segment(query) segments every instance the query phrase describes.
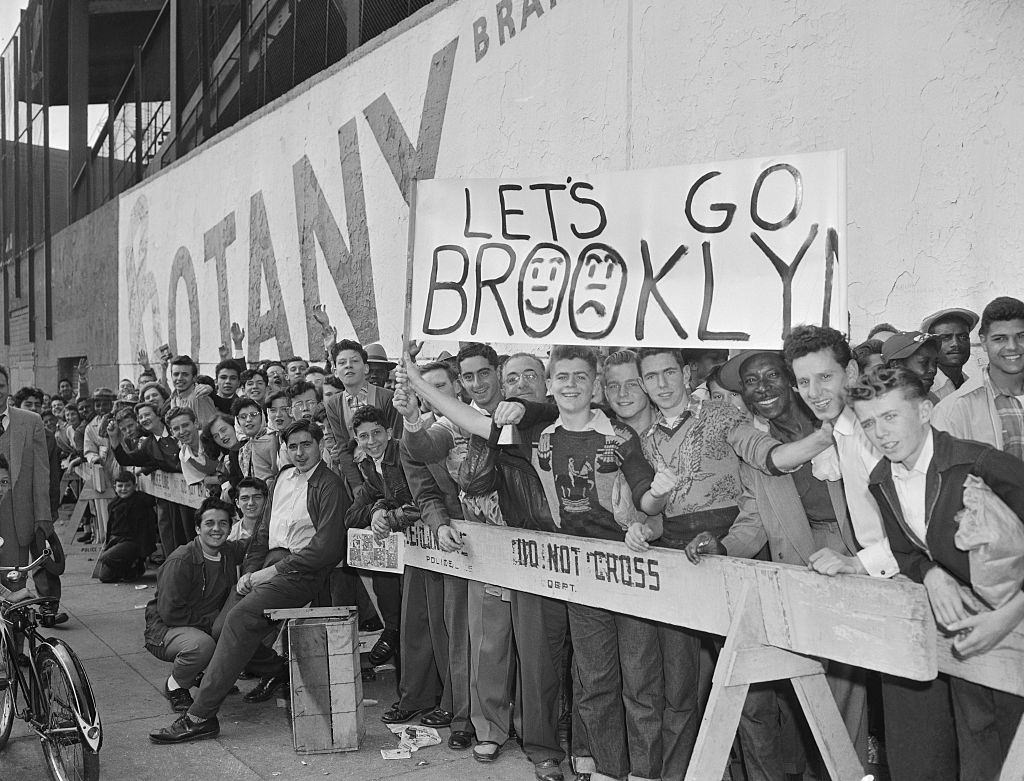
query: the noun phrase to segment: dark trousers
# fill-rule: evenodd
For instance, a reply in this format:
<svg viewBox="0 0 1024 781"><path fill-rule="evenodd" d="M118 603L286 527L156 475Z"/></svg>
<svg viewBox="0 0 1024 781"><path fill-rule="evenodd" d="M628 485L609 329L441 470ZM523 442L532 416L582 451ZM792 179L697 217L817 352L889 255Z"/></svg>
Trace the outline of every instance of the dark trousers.
<svg viewBox="0 0 1024 781"><path fill-rule="evenodd" d="M157 530L164 556L169 556L177 547L194 539L196 535L192 509L163 499L156 499Z"/></svg>
<svg viewBox="0 0 1024 781"><path fill-rule="evenodd" d="M140 557L140 547L135 540L120 539L108 542L103 551L99 554L93 576L105 583L114 582L133 575L137 574L136 565Z"/></svg>
<svg viewBox="0 0 1024 781"><path fill-rule="evenodd" d="M1024 712L1024 698L951 676L950 683L956 733L960 756L960 781L994 781L999 778L1003 763L1009 750Z"/></svg>
<svg viewBox="0 0 1024 781"><path fill-rule="evenodd" d="M442 574L406 565L402 593L401 631L400 638L401 680L399 684L399 707L406 710L419 710L437 706L449 712L453 712L449 660L449 640L444 618L444 583Z"/></svg>
<svg viewBox="0 0 1024 781"><path fill-rule="evenodd" d="M189 713L200 718L214 716L240 674L261 645L261 641L272 625L263 614L266 609L301 607L314 599L323 583L323 576L277 574L268 581L259 585L233 605L223 620L215 651Z"/></svg>
<svg viewBox="0 0 1024 781"><path fill-rule="evenodd" d="M338 606L356 606L361 621L374 615L375 611L362 583L357 569L344 565L332 571L330 578L330 588L332 604ZM382 621L386 629L398 631L401 623L402 600L401 589L402 577L394 574L374 572L371 577L373 587Z"/></svg>
<svg viewBox="0 0 1024 781"><path fill-rule="evenodd" d="M959 765L951 695L948 676L942 673L933 681L919 682L883 674L882 685L887 760L892 778L901 781L934 781L938 779L956 779Z"/></svg>
<svg viewBox="0 0 1024 781"><path fill-rule="evenodd" d="M449 690L451 694L453 720L451 726L452 731L474 731L470 715L470 692L471 688L470 671L470 645L468 603L468 583L465 579L443 574L444 604L444 619L446 631L449 640L448 655Z"/></svg>
<svg viewBox="0 0 1024 781"><path fill-rule="evenodd" d="M595 772L614 777L660 778L662 765L662 711L664 706L662 660L656 623L588 606L569 604L567 608L574 653L574 704L584 735L573 735L574 753L586 745L593 767L584 759L578 757L575 766L579 772Z"/></svg>
<svg viewBox="0 0 1024 781"><path fill-rule="evenodd" d="M663 758L662 777L667 780L678 781L685 776L695 744L700 722L700 700L699 683L700 677L701 635L691 630L659 623L658 632L663 664L665 692L665 708L663 716L662 733L664 754Z"/></svg>
<svg viewBox="0 0 1024 781"><path fill-rule="evenodd" d="M41 567L33 573L33 581L37 592L40 597L53 597L60 600L62 593L60 576L51 572L45 567ZM30 557L34 559L41 555L45 547L46 541L42 532L37 530L29 546ZM64 562L65 560L62 544L56 534L52 534L48 539L56 561Z"/></svg>
<svg viewBox="0 0 1024 781"><path fill-rule="evenodd" d="M564 645L567 623L566 605L560 601L524 592L511 591L511 615L518 660L518 688L521 694L523 750L534 764L550 759L563 760L565 754L558 739L558 722L560 706L560 684L561 656Z"/></svg>

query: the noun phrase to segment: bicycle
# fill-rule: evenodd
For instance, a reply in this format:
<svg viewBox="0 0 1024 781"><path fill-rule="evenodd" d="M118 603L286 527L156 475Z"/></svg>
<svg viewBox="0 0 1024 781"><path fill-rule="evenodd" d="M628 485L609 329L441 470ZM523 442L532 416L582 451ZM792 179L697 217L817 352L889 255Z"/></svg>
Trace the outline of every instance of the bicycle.
<svg viewBox="0 0 1024 781"><path fill-rule="evenodd" d="M10 600L14 590L23 588L28 576L53 554L47 546L39 558L24 567L0 567L3 586L0 598L0 751L7 745L15 717L23 719L38 736L47 766L53 781L97 781L99 777L99 752L102 741L102 728L92 688L84 667L70 646L62 640L41 636L38 631L39 618L38 609L43 605L56 607L57 599L50 597ZM19 634L27 640L28 654L22 657L16 638ZM19 663L19 656L26 667L24 671Z"/></svg>

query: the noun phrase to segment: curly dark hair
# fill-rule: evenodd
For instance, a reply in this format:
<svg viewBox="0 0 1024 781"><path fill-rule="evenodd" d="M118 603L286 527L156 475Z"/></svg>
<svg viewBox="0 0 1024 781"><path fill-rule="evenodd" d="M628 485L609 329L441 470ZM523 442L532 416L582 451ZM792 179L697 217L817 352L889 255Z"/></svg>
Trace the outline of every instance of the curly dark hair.
<svg viewBox="0 0 1024 781"><path fill-rule="evenodd" d="M784 340L783 348L784 356L787 364L791 369L794 360L827 349L831 350L835 359L840 366L846 367L853 358L850 346L844 335L834 328L811 325L798 325L791 330Z"/></svg>
<svg viewBox="0 0 1024 781"><path fill-rule="evenodd" d="M994 299L984 308L980 323L979 335L985 336L993 322L1017 320L1024 320L1024 301L1008 296L1002 296Z"/></svg>

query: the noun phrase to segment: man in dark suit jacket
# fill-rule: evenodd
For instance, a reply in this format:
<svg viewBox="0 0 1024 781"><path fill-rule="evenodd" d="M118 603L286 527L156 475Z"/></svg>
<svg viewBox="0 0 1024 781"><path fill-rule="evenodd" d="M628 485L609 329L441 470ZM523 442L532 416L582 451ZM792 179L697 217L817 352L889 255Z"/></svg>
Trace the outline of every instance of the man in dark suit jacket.
<svg viewBox="0 0 1024 781"><path fill-rule="evenodd" d="M54 558L34 573L33 578L39 596L50 596L59 600L62 594L60 577L64 568L64 553L59 538L52 530L52 522L49 533L41 528L36 530L31 550L33 557L38 556L48 539ZM54 434L44 427L48 472L48 495L51 521L56 519L60 503L59 483L61 478L60 453ZM13 398L14 407L41 416L43 409L43 393L40 389L28 386L20 388ZM41 622L47 627L68 622L68 613L58 611L56 605L46 605L40 609Z"/></svg>
<svg viewBox="0 0 1024 781"><path fill-rule="evenodd" d="M232 606L223 622L217 645L192 707L169 727L149 734L154 743L181 743L218 736L219 726L216 713L269 628L263 612L268 609L302 607L317 597L328 576L344 556L346 536L345 516L350 503L341 481L321 460L322 433L318 425L302 419L291 424L282 434L294 466L281 471L246 558L245 570L235 589L244 597ZM280 548L283 555L273 564L265 565L274 549ZM274 512L274 503L285 509L281 512Z"/></svg>
<svg viewBox="0 0 1024 781"><path fill-rule="evenodd" d="M0 566L11 566L25 564L41 550L42 545L38 542L53 534L53 523L50 504L49 461L46 446L45 430L39 415L8 405L10 372L7 367L0 365L0 449L10 465L11 490L0 504L0 534L6 542L0 549Z"/></svg>
<svg viewBox="0 0 1024 781"><path fill-rule="evenodd" d="M958 439L930 427L932 407L919 375L902 367L870 370L849 391L849 399L865 433L885 456L870 474L869 489L880 507L891 549L902 573L925 585L938 624L946 631L957 634L953 649L964 658L989 651L1024 621L1024 592L1019 591L996 610L987 610L971 591L970 555L955 545L966 479L974 474L1019 518L1024 518L1024 461L982 443ZM1024 698L949 676L961 779L997 778L1024 711ZM935 712L919 713L921 719L936 719ZM956 768L948 767L944 777L956 777Z"/></svg>

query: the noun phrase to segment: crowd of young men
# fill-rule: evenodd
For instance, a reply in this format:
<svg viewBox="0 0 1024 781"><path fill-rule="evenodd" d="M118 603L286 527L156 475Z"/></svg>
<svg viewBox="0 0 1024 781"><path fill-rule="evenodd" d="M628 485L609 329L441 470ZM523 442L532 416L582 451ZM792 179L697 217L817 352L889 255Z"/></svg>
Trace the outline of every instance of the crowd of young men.
<svg viewBox="0 0 1024 781"><path fill-rule="evenodd" d="M96 391L92 405L66 404L62 441L98 464L182 472L190 482L207 484L212 496L194 515L166 502L155 505L164 563L147 617L146 647L173 666L164 691L180 717L151 740L174 744L218 735L217 709L244 669L261 677L247 699L264 700L288 682L284 661L271 650L263 609L308 604L359 604L364 629L373 629L376 615L357 575L343 563L345 528L370 528L378 538L423 522L445 552L462 548L458 522L481 522L621 541L636 552L659 546L683 550L693 563L712 553L807 566L825 576L856 574L887 578L900 574L925 584L936 618L964 657L987 652L1024 620L1023 570L1004 601L984 604L973 590L980 567L953 540L968 478L980 478L1013 519L1024 515L1024 302L998 297L979 316L964 308L942 309L908 332L882 324L856 347L831 328L796 326L780 351L701 352L652 347L601 354L589 347L555 346L545 360L527 352L504 356L476 342L437 362L396 364L325 327L326 368L295 358L253 366L227 356L205 380L190 357L164 355L170 391L156 382L124 383L111 418L115 393ZM452 728L447 745L493 763L515 735L542 781L558 781L567 747L577 775L594 778L682 779L691 758L720 641L683 628L410 567L402 577L379 575L372 579L384 630L370 657L375 664L395 657L402 667L398 698L382 720ZM894 779L995 778L1024 709L1021 698L943 675L924 684L882 675L882 706L871 716ZM741 722L739 752L748 779L783 779L814 771L815 753L787 685L753 686ZM829 662L826 676L860 760L868 761L869 672ZM145 547L137 542L103 572L130 576ZM988 365L968 365L975 327ZM118 497L131 499L130 475L118 475Z"/></svg>

